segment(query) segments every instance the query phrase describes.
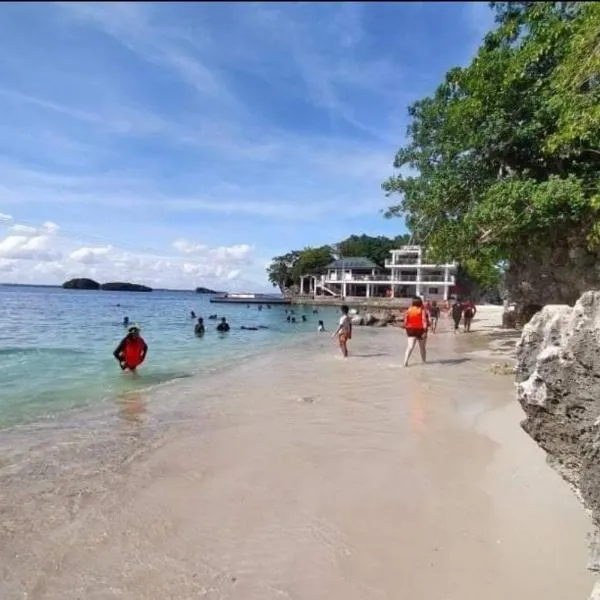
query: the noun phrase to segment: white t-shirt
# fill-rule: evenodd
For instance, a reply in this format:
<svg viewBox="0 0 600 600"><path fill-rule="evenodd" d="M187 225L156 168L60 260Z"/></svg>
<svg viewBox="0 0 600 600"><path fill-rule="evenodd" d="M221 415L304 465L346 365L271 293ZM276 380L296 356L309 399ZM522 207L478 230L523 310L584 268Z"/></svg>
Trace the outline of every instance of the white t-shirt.
<svg viewBox="0 0 600 600"><path fill-rule="evenodd" d="M339 322L340 329L340 333L344 333L347 334L350 332L351 326L351 318L347 315L342 315Z"/></svg>

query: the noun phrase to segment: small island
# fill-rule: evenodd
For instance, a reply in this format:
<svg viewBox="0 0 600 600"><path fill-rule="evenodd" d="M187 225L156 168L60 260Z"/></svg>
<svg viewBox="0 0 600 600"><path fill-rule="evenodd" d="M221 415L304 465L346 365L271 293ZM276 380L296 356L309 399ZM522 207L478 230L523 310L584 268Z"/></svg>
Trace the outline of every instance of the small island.
<svg viewBox="0 0 600 600"><path fill-rule="evenodd" d="M140 292L153 292L152 288L144 285L124 282L111 282L107 283L101 284L100 289L106 291L117 291Z"/></svg>
<svg viewBox="0 0 600 600"><path fill-rule="evenodd" d="M110 282L101 284L91 279L85 278L75 278L63 283L62 287L65 289L78 290L93 290L116 291L141 292L149 292L154 291L150 287L138 284L123 282Z"/></svg>
<svg viewBox="0 0 600 600"><path fill-rule="evenodd" d="M101 290L101 285L97 282L88 278L76 278L67 281L61 285L64 289L85 290Z"/></svg>
<svg viewBox="0 0 600 600"><path fill-rule="evenodd" d="M218 294L219 292L212 290L208 288L202 287L197 287L195 291L198 294Z"/></svg>

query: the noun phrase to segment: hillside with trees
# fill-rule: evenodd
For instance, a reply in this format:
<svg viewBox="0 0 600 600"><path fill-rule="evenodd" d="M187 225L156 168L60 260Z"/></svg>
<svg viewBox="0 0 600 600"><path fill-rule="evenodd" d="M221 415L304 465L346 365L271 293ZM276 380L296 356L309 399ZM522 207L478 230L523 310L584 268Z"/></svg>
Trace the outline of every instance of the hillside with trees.
<svg viewBox="0 0 600 600"><path fill-rule="evenodd" d="M511 2L490 4L496 13L496 29L488 34L472 62L465 68L452 68L433 94L410 105L407 144L398 151L393 166L411 174L391 176L382 186L391 197L399 195L399 202L389 207L386 217L404 216L410 230L424 242L433 260L455 260L480 282L493 282L504 271L508 292L519 304L573 303L585 289L599 288L600 274L600 3L569 2L553 3Z"/></svg>

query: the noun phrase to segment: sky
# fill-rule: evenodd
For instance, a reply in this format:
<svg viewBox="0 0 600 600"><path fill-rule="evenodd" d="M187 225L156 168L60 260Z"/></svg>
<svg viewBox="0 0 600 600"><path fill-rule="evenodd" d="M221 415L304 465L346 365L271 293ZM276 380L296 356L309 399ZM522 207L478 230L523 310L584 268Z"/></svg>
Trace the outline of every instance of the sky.
<svg viewBox="0 0 600 600"><path fill-rule="evenodd" d="M225 290L268 291L265 268L272 257L294 249L337 242L353 234L394 236L406 232L402 219L385 220L380 211L390 203L380 184L393 173L394 154L405 141L409 104L433 92L448 69L468 63L494 20L486 3L270 3L93 3L0 3L0 282L58 284L72 277L91 277L101 282L121 280L177 289L205 286Z"/></svg>

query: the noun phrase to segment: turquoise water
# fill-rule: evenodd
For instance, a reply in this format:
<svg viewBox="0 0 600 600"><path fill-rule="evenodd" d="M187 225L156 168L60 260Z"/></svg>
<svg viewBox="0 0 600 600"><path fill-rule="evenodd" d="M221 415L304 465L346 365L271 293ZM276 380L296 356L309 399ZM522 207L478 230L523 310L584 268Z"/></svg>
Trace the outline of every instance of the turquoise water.
<svg viewBox="0 0 600 600"><path fill-rule="evenodd" d="M210 304L208 296L187 292L128 293L96 291L76 291L48 288L0 287L0 428L32 420L55 419L66 409L91 405L132 390L146 388L209 371L225 364L292 342L302 332L316 332L318 319L323 319L329 329L336 324L336 309L319 307L319 314L313 314L312 307L294 307L297 324L286 323L285 305L259 311L257 306ZM125 315L142 326L142 335L149 345L149 353L137 376L122 373L111 354L125 333L122 322ZM202 339L193 335L194 322L189 315L191 310L205 318L206 334ZM227 334L218 334L215 329L217 321L207 320L208 315L215 313L228 319L232 330ZM269 327L258 331L240 331L240 325ZM300 320L303 314L308 318L306 324Z"/></svg>

